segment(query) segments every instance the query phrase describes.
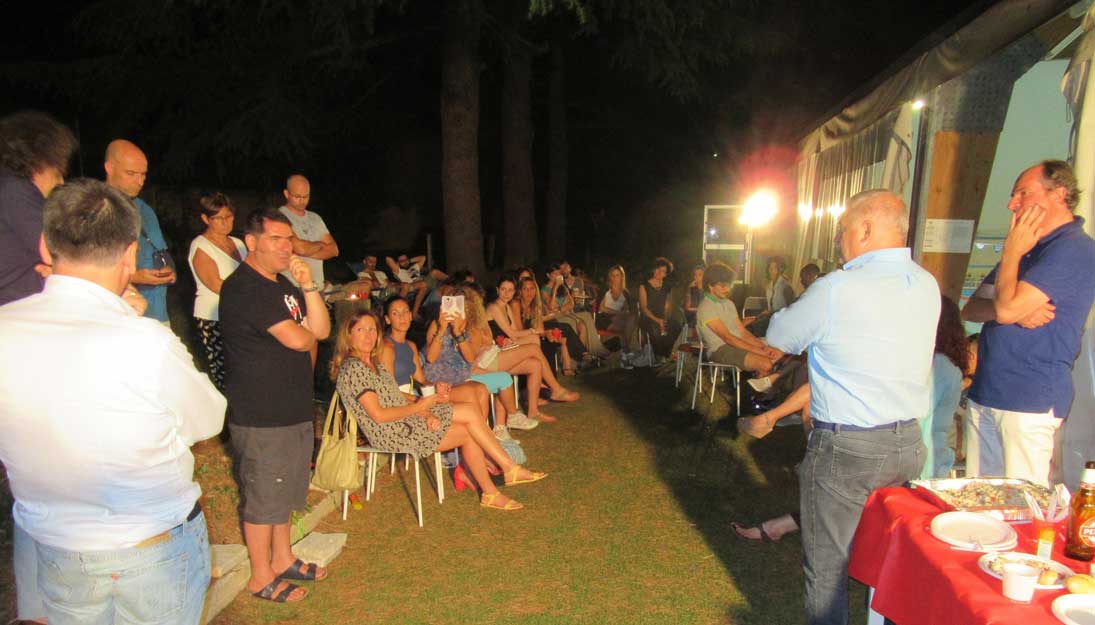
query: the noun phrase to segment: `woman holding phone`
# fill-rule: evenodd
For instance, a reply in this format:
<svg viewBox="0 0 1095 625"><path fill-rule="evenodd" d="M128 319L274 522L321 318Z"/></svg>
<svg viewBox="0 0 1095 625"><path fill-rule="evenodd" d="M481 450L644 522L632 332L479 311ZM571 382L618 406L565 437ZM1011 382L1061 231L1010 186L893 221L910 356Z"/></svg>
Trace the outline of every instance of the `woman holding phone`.
<svg viewBox="0 0 1095 625"><path fill-rule="evenodd" d="M443 383L437 385L436 393L428 397L413 398L400 392L395 379L380 360L382 325L380 318L373 311L358 311L344 321L338 331L335 353L331 363L331 374L342 402L356 419L367 439L374 445L393 448L411 449L420 459L435 452L461 448L461 464L453 477L458 490L469 488L481 493L480 506L503 510L516 510L524 507L500 492L490 479L486 462L487 456L502 470L506 486L533 482L545 478L547 473L528 470L515 463L504 451L486 424L485 417L474 403L452 403L450 385Z"/></svg>

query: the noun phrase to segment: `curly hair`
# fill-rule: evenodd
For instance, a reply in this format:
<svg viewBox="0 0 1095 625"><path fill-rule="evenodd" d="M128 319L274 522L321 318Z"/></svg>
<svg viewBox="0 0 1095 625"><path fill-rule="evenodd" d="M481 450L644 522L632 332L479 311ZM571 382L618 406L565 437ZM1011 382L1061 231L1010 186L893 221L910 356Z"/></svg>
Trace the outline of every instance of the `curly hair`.
<svg viewBox="0 0 1095 625"><path fill-rule="evenodd" d="M71 130L47 114L35 111L20 111L0 119L0 167L19 177L29 179L35 174L47 168L56 168L63 176L67 174L68 164L79 143Z"/></svg>
<svg viewBox="0 0 1095 625"><path fill-rule="evenodd" d="M469 286L458 286L453 294L465 296L465 309L466 321L469 328L480 331L485 330L489 332L489 326L487 316L483 303L483 299L478 290Z"/></svg>
<svg viewBox="0 0 1095 625"><path fill-rule="evenodd" d="M353 329L363 318L370 317L374 320L377 330L377 340L370 356L375 362L379 357L383 346L384 324L378 312L372 310L357 310L340 324L337 332L335 348L329 367L329 375L331 380L337 380L343 362L349 357L353 356L350 335Z"/></svg>
<svg viewBox="0 0 1095 625"><path fill-rule="evenodd" d="M969 363L968 342L958 306L953 300L946 296L941 296L941 308L937 328L935 346L935 352L944 354L965 376L968 372Z"/></svg>

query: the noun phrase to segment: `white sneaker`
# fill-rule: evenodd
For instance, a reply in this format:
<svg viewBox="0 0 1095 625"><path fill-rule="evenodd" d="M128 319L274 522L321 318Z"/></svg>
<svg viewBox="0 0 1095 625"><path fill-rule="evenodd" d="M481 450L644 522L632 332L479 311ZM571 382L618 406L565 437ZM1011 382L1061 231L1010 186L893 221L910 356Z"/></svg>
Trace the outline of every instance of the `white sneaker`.
<svg viewBox="0 0 1095 625"><path fill-rule="evenodd" d="M493 428L493 433L498 440L514 440L511 436L506 426L499 424Z"/></svg>
<svg viewBox="0 0 1095 625"><path fill-rule="evenodd" d="M762 377L760 378L755 378L747 380L747 383L757 392L764 392L772 388L772 384L768 377Z"/></svg>
<svg viewBox="0 0 1095 625"><path fill-rule="evenodd" d="M537 427L540 423L538 420L528 417L524 412L518 411L507 416L507 424L509 428L521 430L531 430Z"/></svg>

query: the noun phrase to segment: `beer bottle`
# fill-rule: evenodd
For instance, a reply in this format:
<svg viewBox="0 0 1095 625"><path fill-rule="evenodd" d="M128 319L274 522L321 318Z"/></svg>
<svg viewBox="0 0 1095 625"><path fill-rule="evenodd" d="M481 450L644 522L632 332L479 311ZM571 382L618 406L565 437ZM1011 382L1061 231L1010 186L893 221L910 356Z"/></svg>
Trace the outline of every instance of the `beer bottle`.
<svg viewBox="0 0 1095 625"><path fill-rule="evenodd" d="M1095 461L1087 461L1083 472L1079 489L1071 498L1068 539L1065 549L1065 555L1074 559L1090 561L1095 553Z"/></svg>

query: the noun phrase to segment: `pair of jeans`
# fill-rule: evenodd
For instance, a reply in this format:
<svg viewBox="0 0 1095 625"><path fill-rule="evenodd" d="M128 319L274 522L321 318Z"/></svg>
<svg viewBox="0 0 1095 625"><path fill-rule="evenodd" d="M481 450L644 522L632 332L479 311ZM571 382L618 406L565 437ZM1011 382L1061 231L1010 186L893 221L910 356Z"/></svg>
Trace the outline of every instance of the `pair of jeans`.
<svg viewBox="0 0 1095 625"><path fill-rule="evenodd" d="M805 457L799 468L802 541L804 552L805 602L806 622L811 625L844 625L848 622L847 571L851 543L867 497L874 489L899 485L919 475L926 453L919 426L915 422L908 425L895 424L887 429L867 431L829 430L815 429L811 432Z"/></svg>
<svg viewBox="0 0 1095 625"><path fill-rule="evenodd" d="M74 552L38 543L38 579L49 625L127 623L162 625L195 625L200 622L211 572L210 552L204 515L199 513L192 519L170 530L164 539L145 547L132 547L108 551Z"/></svg>

